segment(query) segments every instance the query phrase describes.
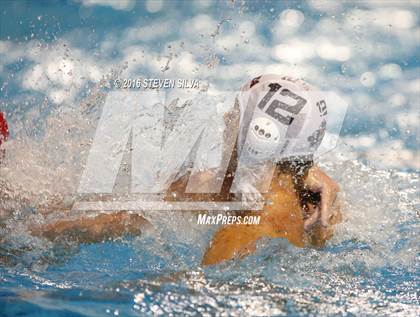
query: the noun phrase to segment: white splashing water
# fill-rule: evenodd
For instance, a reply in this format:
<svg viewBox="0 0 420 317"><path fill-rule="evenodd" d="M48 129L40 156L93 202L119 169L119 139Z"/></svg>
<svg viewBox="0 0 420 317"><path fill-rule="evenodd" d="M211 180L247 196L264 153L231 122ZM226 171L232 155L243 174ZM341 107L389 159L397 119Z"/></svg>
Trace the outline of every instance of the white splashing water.
<svg viewBox="0 0 420 317"><path fill-rule="evenodd" d="M133 299L146 295L161 309L171 309L175 312L188 308L194 310L210 302L209 311L215 312L227 310L234 314L257 312L263 314L288 313L304 314L306 309L317 312L339 313L343 310L355 313L379 313L372 301L380 302L389 311L398 312L401 307L410 315L414 315L417 309L411 293L416 282L401 281L409 291L400 293L401 303L394 299L389 302L386 296L385 281L375 275L389 267L402 270L407 274L417 274L419 248L417 236L419 232L418 209L418 177L417 173L377 170L356 160L343 159L349 150L343 145L318 162L341 186L344 221L336 227L336 234L324 250L297 249L280 240L262 240L256 254L241 261L236 261L204 271L196 269L213 230L196 225L193 216L170 213L149 215L159 230L129 242L130 248L134 249L138 264L132 268L133 272L154 272L140 287L131 285ZM1 241L4 248L14 255L14 260L10 261L19 272L21 266L31 268L30 280L36 284L41 277L36 272L47 272L49 267L73 257L83 257L75 251L57 253L54 244L29 235L26 225L31 222L42 222L44 218L37 213L38 207L57 202L70 206L74 199L83 165L87 156L101 108L95 105L87 114L77 109L58 110L43 118L36 111L28 112L21 124L14 126L15 137L6 144L6 160L0 169L2 190L0 207L2 211ZM156 274L168 273L184 269L190 272L176 279L172 297L156 289L144 294L144 283L163 285L167 282L155 278ZM105 269L119 286L121 277L113 270L112 266ZM198 293L188 300L180 287L186 284L188 290ZM83 282L68 279L64 284L70 287L83 287ZM154 309L152 304L138 305L140 311L150 313ZM42 273L47 275L47 282L54 286L55 276ZM87 263L101 271L100 265L91 259ZM289 307L283 303L289 297L295 302ZM27 128L40 121L42 125L36 129ZM349 287L355 294L355 299L348 298ZM89 276L90 268L86 267L85 275ZM125 307L118 307L123 312ZM305 302L311 303L307 308Z"/></svg>

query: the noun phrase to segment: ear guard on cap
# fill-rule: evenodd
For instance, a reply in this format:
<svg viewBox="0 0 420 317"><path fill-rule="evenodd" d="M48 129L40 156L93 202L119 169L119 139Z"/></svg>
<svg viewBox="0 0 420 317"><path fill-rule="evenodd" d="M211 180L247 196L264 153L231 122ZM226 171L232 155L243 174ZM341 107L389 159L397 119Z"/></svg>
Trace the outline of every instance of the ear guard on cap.
<svg viewBox="0 0 420 317"><path fill-rule="evenodd" d="M271 120L265 117L258 117L253 119L249 127L248 132L244 146L243 150L248 153L248 155L256 159L269 159L275 154L277 149L280 142L280 134L278 129L275 123Z"/></svg>

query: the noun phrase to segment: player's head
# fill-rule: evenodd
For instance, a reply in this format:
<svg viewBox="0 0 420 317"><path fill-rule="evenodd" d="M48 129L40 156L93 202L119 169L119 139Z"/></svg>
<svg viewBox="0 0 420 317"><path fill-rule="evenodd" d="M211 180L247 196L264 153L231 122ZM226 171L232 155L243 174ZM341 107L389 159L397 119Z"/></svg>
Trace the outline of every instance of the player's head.
<svg viewBox="0 0 420 317"><path fill-rule="evenodd" d="M238 142L238 146L242 153L255 160L267 160L278 161L285 160L295 157L310 156L315 153L321 142L325 131L327 120L326 105L321 96L314 88L303 81L286 76L274 75L264 75L255 78L242 87L237 99L241 112L241 127Z"/></svg>

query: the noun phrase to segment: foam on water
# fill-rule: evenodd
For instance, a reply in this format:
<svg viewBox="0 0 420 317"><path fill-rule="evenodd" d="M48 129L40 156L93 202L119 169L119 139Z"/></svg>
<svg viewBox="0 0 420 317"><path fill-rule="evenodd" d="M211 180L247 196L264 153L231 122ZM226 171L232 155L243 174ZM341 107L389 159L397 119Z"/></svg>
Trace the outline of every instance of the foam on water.
<svg viewBox="0 0 420 317"><path fill-rule="evenodd" d="M250 314L263 315L272 314L315 315L338 314L394 315L414 316L420 312L418 304L419 267L418 177L416 173L377 170L357 160L346 160L346 151L351 151L344 145L318 162L341 185L342 191L344 221L336 227L336 235L324 249L296 248L281 239L260 241L258 250L253 256L208 268L200 268L201 257L215 229L197 225L193 215L174 213L149 213L148 218L156 225L154 229L137 238L125 238L98 244L78 246L67 240L55 244L30 235L26 224L46 221L38 211L55 202L71 206L99 114L99 107L92 107L88 113L76 109L56 110L46 117L45 124L33 129L24 128L39 121L40 113L26 113L22 126L16 126L15 135L8 143L5 164L1 167L2 191L1 257L2 261L0 295L11 303L17 303L6 308L6 316L31 308L35 313L54 309L59 315L69 311L79 315L101 316L105 313L127 315L223 313L235 315Z"/></svg>
<svg viewBox="0 0 420 317"><path fill-rule="evenodd" d="M55 316L221 315L266 315L319 316L326 315L419 316L419 212L418 173L376 169L364 160L380 158L383 166L401 167L401 162L413 168L419 167L415 132L418 125L418 75L415 39L418 28L411 2L383 2L384 9L370 4L309 1L306 5L279 2L282 13L274 5L232 0L226 6L219 2L222 18L216 21L209 8L203 3L204 11L190 19L189 15L175 15L177 28L172 28L180 37L164 37L157 35L155 41L138 41L125 35L148 33L154 38L154 29L171 22L166 15L149 25L149 16L121 33L112 31L101 41L92 41L84 28L63 36L40 27L41 32L58 39L52 42L32 38L20 44L10 40L1 42L4 83L1 88L13 135L6 145L6 157L0 168L0 315ZM351 99L345 140L359 148L355 150L344 144L318 162L341 186L344 221L336 227L335 237L323 249L295 248L282 239L260 241L256 253L244 259L206 268L200 267L201 257L216 228L196 225L193 215L172 212L147 214L156 227L139 237L79 246L68 240L53 243L31 235L27 225L46 222L46 217L41 212L60 219L75 200L78 185L100 115L108 80L123 75L126 79L161 73L168 77L202 78L212 80L221 87L239 87L244 78L274 72L297 74L314 83L338 89ZM369 86L365 74L375 75L375 68L401 64L396 80L381 80L369 91L359 85ZM50 97L28 111L22 104L38 93ZM340 51L352 58L343 64L325 51ZM115 65L125 65L113 71L94 87L86 87ZM95 50L86 50L73 41L79 31L81 42L95 44ZM51 17L56 25L57 17L52 13L36 17L46 26ZM78 96L86 89L92 92L78 105ZM323 59L305 57L308 47ZM81 8L78 13L95 16L90 9ZM295 52L303 52L302 61L294 62ZM214 22L210 31L203 31L203 24ZM402 14L409 19L395 19L396 13ZM98 35L101 27L92 28ZM307 7L317 9L313 14ZM56 27L65 30L65 24Z"/></svg>

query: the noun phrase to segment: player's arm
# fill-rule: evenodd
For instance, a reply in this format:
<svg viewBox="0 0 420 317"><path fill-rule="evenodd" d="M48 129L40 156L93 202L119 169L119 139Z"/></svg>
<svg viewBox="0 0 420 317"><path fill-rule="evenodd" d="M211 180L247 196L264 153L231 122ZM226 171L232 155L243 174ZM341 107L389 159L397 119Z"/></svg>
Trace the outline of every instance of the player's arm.
<svg viewBox="0 0 420 317"><path fill-rule="evenodd" d="M92 217L87 216L75 219L60 220L42 225L32 225L29 229L32 234L36 236L42 236L52 241L63 238L72 240L81 243L88 243L101 242L107 240L112 239L126 235L140 235L145 226L150 225L146 219L140 215L121 211L116 213L108 214L102 214Z"/></svg>
<svg viewBox="0 0 420 317"><path fill-rule="evenodd" d="M196 172L186 177L182 177L173 183L168 191L169 194L173 192L177 193L178 198L182 196L182 191L177 190L179 189L185 190L187 183L194 184L194 188L200 188L204 194L204 192L213 192L215 181L225 178L225 174L231 174L235 172L231 170L232 166L227 166L227 171L218 168L214 168ZM236 141L239 125L240 114L239 113L239 106L236 102L234 106L230 111L224 113L224 124L225 124L222 143L222 162L228 163L232 160L237 161L236 146ZM222 190L229 190L226 188L222 188ZM221 193L226 195L226 192Z"/></svg>

